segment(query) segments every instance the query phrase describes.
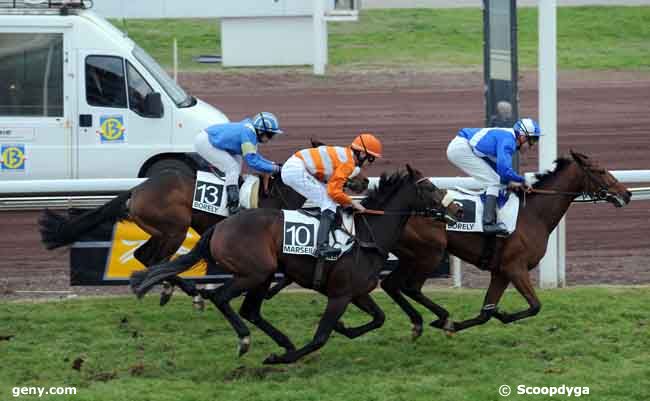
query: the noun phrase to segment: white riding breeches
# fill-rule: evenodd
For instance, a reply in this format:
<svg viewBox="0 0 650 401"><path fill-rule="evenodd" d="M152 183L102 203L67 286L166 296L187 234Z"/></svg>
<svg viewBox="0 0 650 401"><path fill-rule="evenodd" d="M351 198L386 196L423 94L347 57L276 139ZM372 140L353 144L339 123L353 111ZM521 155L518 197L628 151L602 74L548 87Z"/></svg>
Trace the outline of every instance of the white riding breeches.
<svg viewBox="0 0 650 401"><path fill-rule="evenodd" d="M474 178L487 187L487 194L497 196L500 189L506 187L500 182L500 177L492 167L484 160L475 154L468 140L465 138L458 136L452 140L447 149L447 156L450 162L467 174Z"/></svg>
<svg viewBox="0 0 650 401"><path fill-rule="evenodd" d="M283 165L281 171L281 177L284 183L306 198L308 201L313 203L319 207L321 211L326 210L336 211L337 203L328 195L326 185L319 181L308 172L303 161L294 155L287 160Z"/></svg>
<svg viewBox="0 0 650 401"><path fill-rule="evenodd" d="M225 174L225 182L226 186L233 185L238 185L238 182L242 167L242 157L238 155L233 155L223 150L216 148L210 143L208 133L202 130L195 138L194 147L195 151L202 157Z"/></svg>

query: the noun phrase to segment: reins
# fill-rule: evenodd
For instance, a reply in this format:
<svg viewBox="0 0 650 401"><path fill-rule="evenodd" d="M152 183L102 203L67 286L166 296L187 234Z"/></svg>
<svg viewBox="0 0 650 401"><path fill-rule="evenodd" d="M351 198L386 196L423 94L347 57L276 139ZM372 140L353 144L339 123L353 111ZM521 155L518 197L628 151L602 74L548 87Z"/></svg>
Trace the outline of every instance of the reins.
<svg viewBox="0 0 650 401"><path fill-rule="evenodd" d="M578 197L582 197L582 199L573 199L572 202L579 203L595 203L599 201L606 201L609 195L606 187L602 186L597 190L591 191L587 190L591 183L589 180L593 173L580 164L576 162L584 173L585 190L581 192L574 192L551 190L531 188L527 191L523 191L524 201L524 207L526 203L526 195L529 193L544 195L554 195Z"/></svg>

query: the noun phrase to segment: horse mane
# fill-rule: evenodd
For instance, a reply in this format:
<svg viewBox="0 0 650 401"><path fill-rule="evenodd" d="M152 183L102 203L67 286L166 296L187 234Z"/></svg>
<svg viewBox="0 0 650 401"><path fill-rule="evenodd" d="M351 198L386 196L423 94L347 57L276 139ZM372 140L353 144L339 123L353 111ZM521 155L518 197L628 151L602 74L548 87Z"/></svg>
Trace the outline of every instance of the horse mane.
<svg viewBox="0 0 650 401"><path fill-rule="evenodd" d="M375 188L370 190L363 202L364 207L369 208L380 208L402 185L405 181L409 179L409 175L407 171L399 170L389 175L385 173L383 173L380 178L379 185Z"/></svg>
<svg viewBox="0 0 650 401"><path fill-rule="evenodd" d="M535 175L537 180L532 187L536 189L541 187L564 170L574 162L573 160L565 157L561 157L555 160L556 166L554 170L549 170L544 173L539 173Z"/></svg>

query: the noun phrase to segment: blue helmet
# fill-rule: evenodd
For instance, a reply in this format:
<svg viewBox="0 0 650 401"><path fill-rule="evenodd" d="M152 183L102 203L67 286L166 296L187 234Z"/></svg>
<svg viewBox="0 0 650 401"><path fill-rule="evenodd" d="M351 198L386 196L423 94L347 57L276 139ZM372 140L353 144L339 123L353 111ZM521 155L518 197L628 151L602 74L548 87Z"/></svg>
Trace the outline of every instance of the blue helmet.
<svg viewBox="0 0 650 401"><path fill-rule="evenodd" d="M280 128L278 119L275 115L269 112L261 112L253 117L253 125L258 132L259 133L269 133L272 135L278 134L282 134L283 132Z"/></svg>
<svg viewBox="0 0 650 401"><path fill-rule="evenodd" d="M523 134L527 137L541 137L541 131L539 126L536 121L530 118L524 118L519 120L514 124L513 129L516 135L518 136Z"/></svg>

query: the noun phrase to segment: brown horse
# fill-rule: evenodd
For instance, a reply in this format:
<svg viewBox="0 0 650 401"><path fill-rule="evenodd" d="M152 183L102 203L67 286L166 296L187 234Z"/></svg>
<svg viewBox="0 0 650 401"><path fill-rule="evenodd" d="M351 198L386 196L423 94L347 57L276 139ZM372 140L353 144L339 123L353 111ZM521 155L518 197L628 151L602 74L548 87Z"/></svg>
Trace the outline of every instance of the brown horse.
<svg viewBox="0 0 650 401"><path fill-rule="evenodd" d="M304 287L311 288L317 260L309 256L283 254L284 217L282 211L260 209L246 211L216 225L213 232L207 232L191 252L171 262L152 267L146 272L136 272L132 277L132 287L140 298L154 285L185 270L202 258L213 259L234 277L217 290L204 292L224 315L238 334L240 355L248 350L250 343L250 331L229 305L230 300L246 292L240 314L267 334L287 352L283 356L270 355L264 363L291 363L322 347L335 329L347 330L356 336L381 326L384 321L384 313L369 295L378 283L378 274L390 250L394 247L406 222L413 211L440 207L444 194L419 173L407 166L407 172L399 172L389 176L383 175L377 188L363 201L367 209L385 209L382 215L357 215L355 219L357 228L356 245L351 252L330 264L327 283L316 290L328 296L327 307L312 341L297 351L290 339L261 316L260 308L275 272L281 269L294 281ZM372 321L358 328L348 329L336 324L350 302L372 316Z"/></svg>
<svg viewBox="0 0 650 401"><path fill-rule="evenodd" d="M176 170L169 169L120 194L116 198L97 208L69 218L46 209L39 220L42 241L48 250L71 244L103 222L116 222L122 220L130 220L152 237L134 252L134 257L145 266L163 262L172 256L182 244L190 227L200 234L226 217L196 210L192 208L195 181L193 177ZM289 187L278 176L269 178L268 190L260 186L259 199L260 207L294 209L300 207L306 199ZM178 276L168 280L190 295L198 295L194 287ZM364 185L360 182L352 182L352 186ZM168 300L162 296L161 305Z"/></svg>
<svg viewBox="0 0 650 401"><path fill-rule="evenodd" d="M571 159L561 158L557 160L555 170L538 176L531 193L522 195L525 199L521 206L515 231L509 238L493 240L480 234L445 231L445 224L418 217L411 218L394 252L400 261L398 268L382 281L382 287L400 306L411 319L414 338L422 333L422 317L401 294L405 294L426 307L439 317L430 325L453 333L486 322L494 316L505 324L538 314L541 305L530 279L529 272L537 266L545 253L549 236L558 224L573 201L582 196L607 201L617 207L622 207L630 202L631 194L612 174L584 155L571 151ZM491 281L480 312L477 317L460 322L448 321L449 312L422 295L421 289L427 276L439 265L445 248L451 253L483 270L491 271ZM528 309L514 313L499 312L497 305L510 282L529 303ZM487 262L483 260L492 247L493 255Z"/></svg>

